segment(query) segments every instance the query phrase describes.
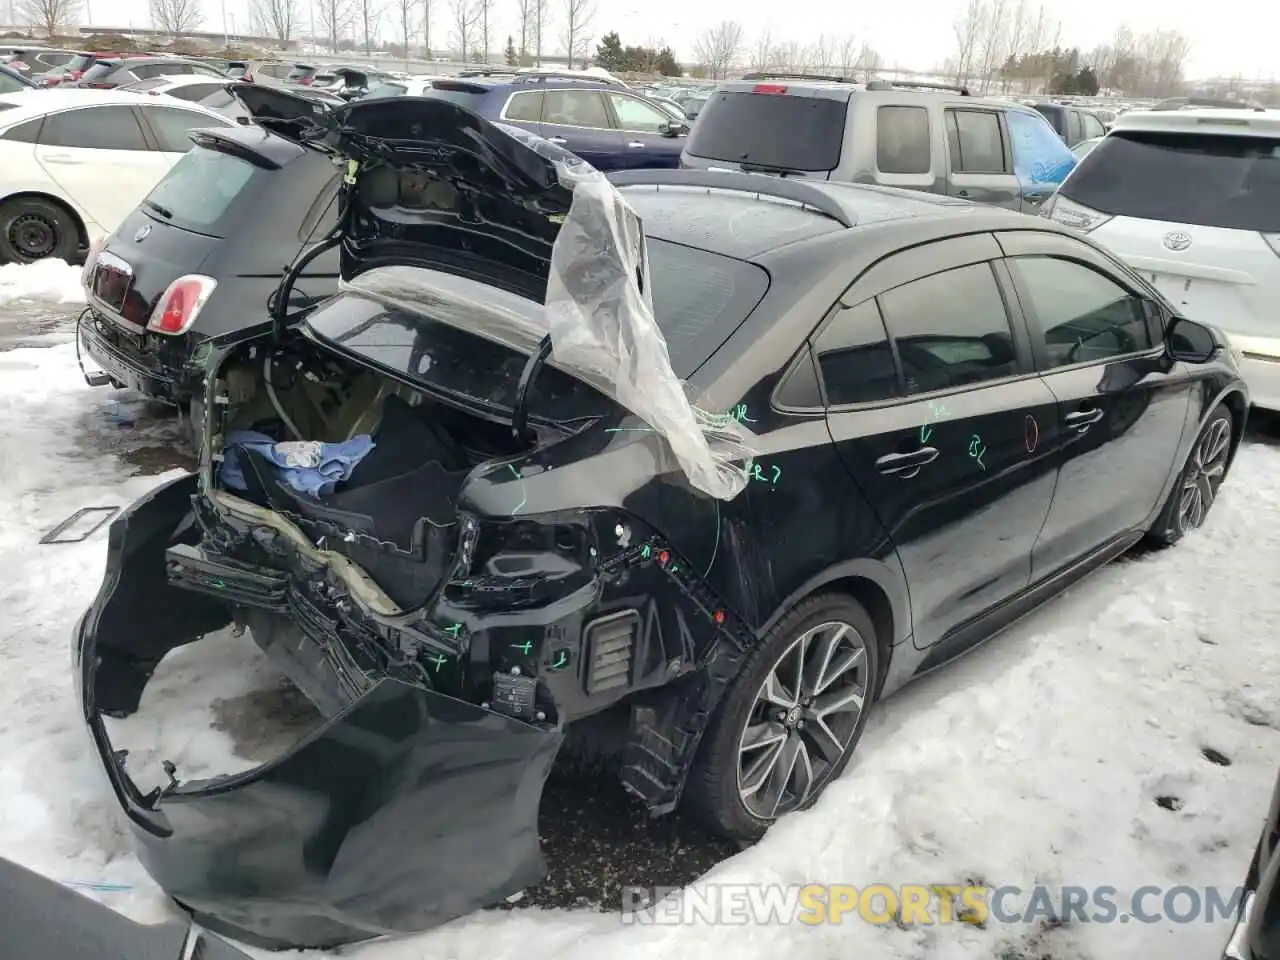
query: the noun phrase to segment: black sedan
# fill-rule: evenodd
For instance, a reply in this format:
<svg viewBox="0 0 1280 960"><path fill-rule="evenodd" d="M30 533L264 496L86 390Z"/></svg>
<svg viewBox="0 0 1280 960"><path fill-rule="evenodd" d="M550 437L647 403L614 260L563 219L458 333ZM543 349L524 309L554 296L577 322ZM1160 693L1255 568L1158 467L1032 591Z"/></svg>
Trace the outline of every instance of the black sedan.
<svg viewBox="0 0 1280 960"><path fill-rule="evenodd" d="M276 294L273 330L207 352L199 469L151 492L112 524L104 583L72 638L84 720L149 872L204 925L272 947L320 947L430 927L525 888L541 876L537 808L546 773L569 734L617 727L617 775L654 815L682 806L729 838L757 838L780 817L812 805L847 766L875 704L917 676L964 653L1142 540L1168 546L1205 522L1243 433L1250 398L1220 333L1189 320L1107 251L1049 221L918 192L707 171L630 171L605 178L566 153L441 100L398 98L358 102L324 117L314 141L347 165L337 232L343 289L315 309L287 310L299 260ZM166 764L161 786L143 793L134 777L157 775L114 744L104 719L138 713L146 686L166 653L230 626L248 635L315 708L312 729L269 763L211 778Z"/></svg>

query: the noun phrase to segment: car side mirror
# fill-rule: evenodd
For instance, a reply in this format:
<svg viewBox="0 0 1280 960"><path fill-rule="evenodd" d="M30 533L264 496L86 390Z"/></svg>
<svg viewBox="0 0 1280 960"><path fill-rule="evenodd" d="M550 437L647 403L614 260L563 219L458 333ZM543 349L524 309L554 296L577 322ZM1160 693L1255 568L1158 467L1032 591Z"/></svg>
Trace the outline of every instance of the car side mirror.
<svg viewBox="0 0 1280 960"><path fill-rule="evenodd" d="M1178 317L1173 319L1166 332L1166 341L1169 354L1173 359L1196 364L1206 363L1213 357L1221 346L1217 337L1212 329L1186 318Z"/></svg>
<svg viewBox="0 0 1280 960"><path fill-rule="evenodd" d="M672 138L689 133L689 126L679 121L673 120L663 124L660 128L661 135L665 137Z"/></svg>

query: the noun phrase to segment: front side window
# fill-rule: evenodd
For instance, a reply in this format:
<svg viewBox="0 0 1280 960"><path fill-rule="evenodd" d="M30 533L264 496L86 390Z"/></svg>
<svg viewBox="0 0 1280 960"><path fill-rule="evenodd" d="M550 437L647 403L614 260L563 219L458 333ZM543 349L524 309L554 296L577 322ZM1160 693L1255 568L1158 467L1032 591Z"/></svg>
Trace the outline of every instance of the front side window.
<svg viewBox="0 0 1280 960"><path fill-rule="evenodd" d="M1020 366L1005 304L990 264L982 263L945 271L892 289L878 297L885 324L896 345L908 395L971 385L1020 373Z"/></svg>
<svg viewBox="0 0 1280 960"><path fill-rule="evenodd" d="M179 99L191 102L198 102L221 88L217 83L198 83L177 87L168 91L169 95Z"/></svg>
<svg viewBox="0 0 1280 960"><path fill-rule="evenodd" d="M950 157L953 173L992 173L997 174L1009 172L1005 158L1004 141L998 113L987 111L954 109L947 111L947 125Z"/></svg>
<svg viewBox="0 0 1280 960"><path fill-rule="evenodd" d="M147 144L131 107L125 106L98 106L60 112L47 117L40 134L40 146L110 150L148 150Z"/></svg>
<svg viewBox="0 0 1280 960"><path fill-rule="evenodd" d="M879 401L901 396L897 371L885 326L876 303L874 298L851 308L839 310L816 339L813 347L828 406Z"/></svg>
<svg viewBox="0 0 1280 960"><path fill-rule="evenodd" d="M669 122L668 117L658 109L631 97L609 92L608 96L618 120L619 128L625 131L656 134L661 132Z"/></svg>
<svg viewBox="0 0 1280 960"><path fill-rule="evenodd" d="M928 173L931 168L929 116L927 108L912 106L880 106L877 111L877 167L881 173L914 174Z"/></svg>
<svg viewBox="0 0 1280 960"><path fill-rule="evenodd" d="M1108 277L1079 263L1055 257L1029 256L1013 258L1008 261L1018 281L1020 296L1026 299L1025 308L1031 316L1033 327L1043 339L1046 359L1050 368L1110 359L1147 350L1153 346L1140 300Z"/></svg>
<svg viewBox="0 0 1280 960"><path fill-rule="evenodd" d="M1075 109L1068 111L1068 141L1073 144L1083 138L1081 113Z"/></svg>

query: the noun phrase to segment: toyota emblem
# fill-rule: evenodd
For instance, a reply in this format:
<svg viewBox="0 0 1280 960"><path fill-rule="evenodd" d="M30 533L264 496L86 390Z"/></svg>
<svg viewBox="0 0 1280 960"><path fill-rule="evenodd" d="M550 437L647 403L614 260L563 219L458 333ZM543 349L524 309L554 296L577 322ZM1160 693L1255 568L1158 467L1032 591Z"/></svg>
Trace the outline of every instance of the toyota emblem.
<svg viewBox="0 0 1280 960"><path fill-rule="evenodd" d="M1190 247L1192 243L1192 238L1188 233L1180 231L1171 231L1163 236L1163 245L1168 249L1172 251L1183 251Z"/></svg>
<svg viewBox="0 0 1280 960"><path fill-rule="evenodd" d="M134 242L140 242L146 239L151 232L152 228L150 224L145 224L137 230L133 238Z"/></svg>

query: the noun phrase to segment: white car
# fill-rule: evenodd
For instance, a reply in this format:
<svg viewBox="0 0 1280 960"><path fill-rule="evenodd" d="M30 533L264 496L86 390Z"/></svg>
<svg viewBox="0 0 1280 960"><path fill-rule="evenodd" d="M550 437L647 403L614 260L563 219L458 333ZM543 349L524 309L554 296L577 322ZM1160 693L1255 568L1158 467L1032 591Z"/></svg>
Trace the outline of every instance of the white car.
<svg viewBox="0 0 1280 960"><path fill-rule="evenodd" d="M71 261L82 248L111 233L192 145L187 135L193 129L232 125L232 121L211 110L170 98L88 89L52 89L33 94L0 94L0 262L29 262L49 256Z"/></svg>
<svg viewBox="0 0 1280 960"><path fill-rule="evenodd" d="M227 91L229 80L197 74L188 74L148 78L116 88L121 92L143 93L152 96L167 96L199 105L234 119L245 112L239 106L239 101Z"/></svg>
<svg viewBox="0 0 1280 960"><path fill-rule="evenodd" d="M1228 334L1256 406L1280 411L1280 110L1187 108L1171 110L1130 112L1117 116L1113 129L1083 158L1041 210L1041 214L1090 235L1147 279L1186 317L1216 326Z"/></svg>

